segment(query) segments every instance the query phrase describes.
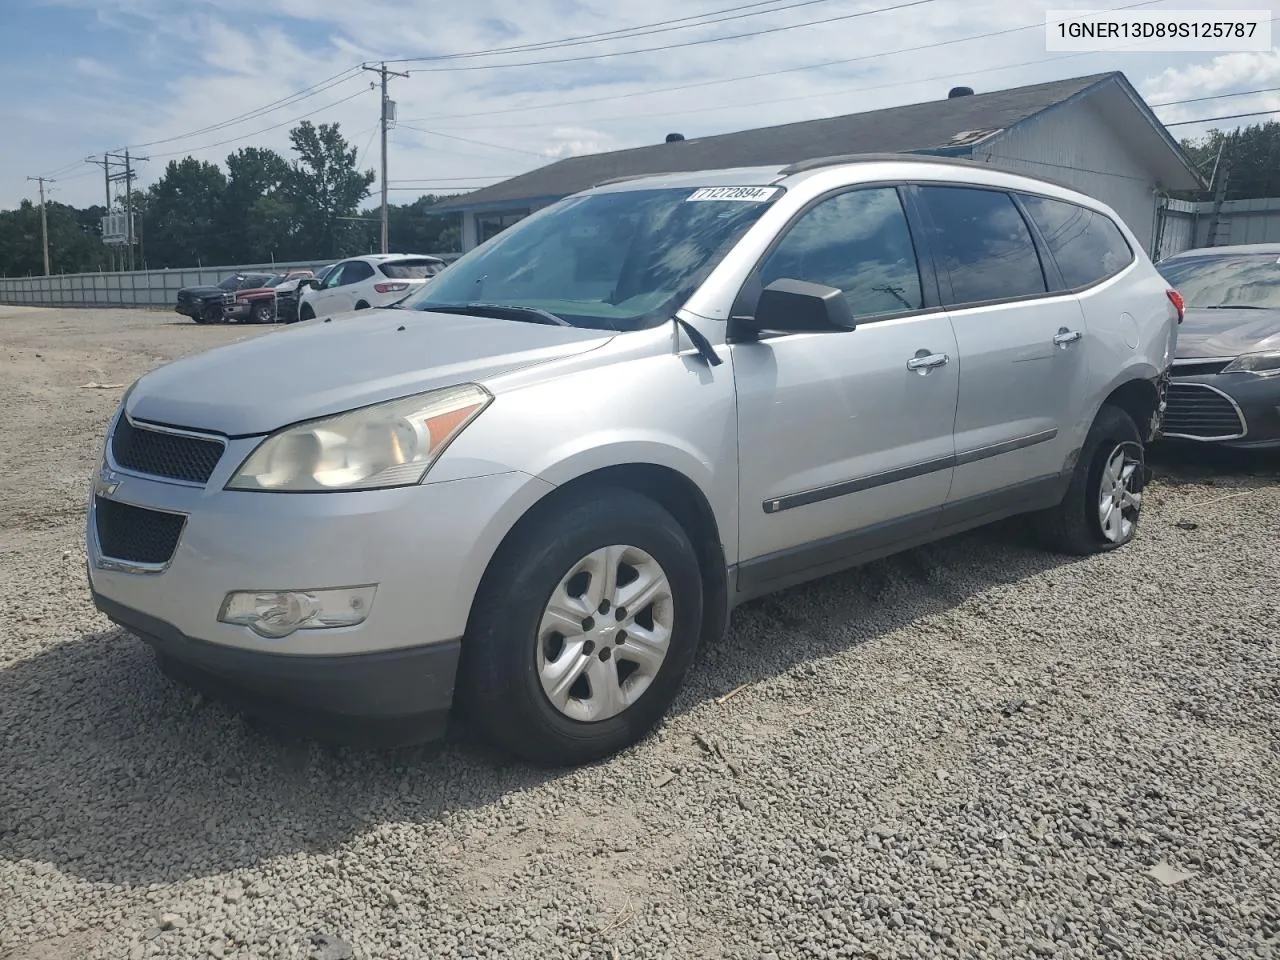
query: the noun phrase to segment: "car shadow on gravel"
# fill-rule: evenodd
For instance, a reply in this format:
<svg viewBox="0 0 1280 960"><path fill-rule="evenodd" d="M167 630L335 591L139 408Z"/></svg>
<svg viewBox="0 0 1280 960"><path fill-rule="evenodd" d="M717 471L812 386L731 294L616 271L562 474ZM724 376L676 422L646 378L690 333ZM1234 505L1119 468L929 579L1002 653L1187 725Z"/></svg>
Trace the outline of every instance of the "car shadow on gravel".
<svg viewBox="0 0 1280 960"><path fill-rule="evenodd" d="M66 642L0 671L0 858L44 862L88 881L146 885L211 875L301 853L328 853L379 823L436 821L450 812L500 802L502 797L565 775L515 762L486 746L462 725L440 744L386 751L330 746L265 728L162 677L148 648L123 630L112 629ZM1017 523L957 537L748 604L736 612L726 638L705 647L673 712L678 715L742 685L813 668L813 663L948 609L980 590L1025 579L1069 561L1024 545Z"/></svg>

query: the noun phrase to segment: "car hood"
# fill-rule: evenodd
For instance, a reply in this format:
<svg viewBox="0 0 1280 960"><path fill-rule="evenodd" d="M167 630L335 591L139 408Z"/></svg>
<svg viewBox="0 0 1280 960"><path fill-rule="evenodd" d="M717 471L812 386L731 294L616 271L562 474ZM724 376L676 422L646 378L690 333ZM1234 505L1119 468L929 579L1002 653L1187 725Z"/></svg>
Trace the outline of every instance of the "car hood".
<svg viewBox="0 0 1280 960"><path fill-rule="evenodd" d="M129 394L126 409L131 418L234 436L265 434L290 424L441 387L484 380L523 367L585 352L603 345L614 335L608 332L487 318L380 308L329 321L315 320L174 361L143 376Z"/></svg>
<svg viewBox="0 0 1280 960"><path fill-rule="evenodd" d="M1280 309L1219 309L1187 308L1184 321L1178 330L1177 357L1183 359L1233 358L1243 353L1280 348Z"/></svg>
<svg viewBox="0 0 1280 960"><path fill-rule="evenodd" d="M204 297L214 295L220 295L225 292L222 288L215 286L197 286L182 288L178 291L179 295L183 295Z"/></svg>
<svg viewBox="0 0 1280 960"><path fill-rule="evenodd" d="M259 296L265 294L270 294L274 293L276 288L264 287L259 288L249 288L236 291L234 295L238 298L252 296Z"/></svg>

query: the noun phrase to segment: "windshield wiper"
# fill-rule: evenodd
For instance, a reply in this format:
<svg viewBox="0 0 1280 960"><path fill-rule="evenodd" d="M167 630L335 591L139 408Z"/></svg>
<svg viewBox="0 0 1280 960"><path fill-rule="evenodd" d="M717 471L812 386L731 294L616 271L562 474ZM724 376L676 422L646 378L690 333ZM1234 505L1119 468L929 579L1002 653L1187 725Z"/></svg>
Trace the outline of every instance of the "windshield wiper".
<svg viewBox="0 0 1280 960"><path fill-rule="evenodd" d="M548 311L534 307L519 305L484 303L469 303L467 304L444 304L440 305L424 304L420 309L430 312L456 313L465 315L470 314L494 316L501 319L524 320L552 325L573 326L568 321Z"/></svg>

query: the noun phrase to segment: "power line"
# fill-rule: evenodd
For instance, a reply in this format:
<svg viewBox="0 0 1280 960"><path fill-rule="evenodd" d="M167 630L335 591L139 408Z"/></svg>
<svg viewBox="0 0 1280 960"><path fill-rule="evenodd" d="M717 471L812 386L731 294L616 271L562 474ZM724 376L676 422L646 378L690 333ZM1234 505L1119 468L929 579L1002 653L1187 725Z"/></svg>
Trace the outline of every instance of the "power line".
<svg viewBox="0 0 1280 960"><path fill-rule="evenodd" d="M1230 93L1225 93L1208 96L1148 104L1152 108L1201 102L1274 92L1280 91L1280 87L1271 87ZM1273 22L1280 18L1271 18Z"/></svg>
<svg viewBox="0 0 1280 960"><path fill-rule="evenodd" d="M757 2L689 16L552 41L546 41L485 50L407 58L387 62L434 62L476 58L504 54L559 49L617 39L631 39L637 37L713 25L734 20L780 12L817 4L833 2L833 0L800 0L766 10L743 11L782 2L779 0L764 0ZM694 20L705 20L700 23L688 23ZM721 18L720 14L731 14Z"/></svg>
<svg viewBox="0 0 1280 960"><path fill-rule="evenodd" d="M130 149L137 149L174 142L212 132L250 120L305 99L312 97L354 78L361 69L357 66L343 71L292 94L226 120L184 133L143 143L131 144Z"/></svg>
<svg viewBox="0 0 1280 960"><path fill-rule="evenodd" d="M1165 127L1181 126L1235 119L1238 119L1261 116L1267 116L1280 113L1280 110L1266 110L1213 117L1201 118L1193 120L1180 121L1172 123L1164 123Z"/></svg>
<svg viewBox="0 0 1280 960"><path fill-rule="evenodd" d="M479 141L424 129L400 121L399 126L423 134L442 137L449 139L480 146L488 147L537 157L545 161L549 159L545 154L502 145Z"/></svg>
<svg viewBox="0 0 1280 960"><path fill-rule="evenodd" d="M200 151L241 141L308 118L316 114L340 105L369 92L368 89L361 89L348 96L289 119L255 131L225 140L169 153L153 155L157 159L188 155Z"/></svg>
<svg viewBox="0 0 1280 960"><path fill-rule="evenodd" d="M565 58L523 61L518 63L508 63L417 68L413 73L449 72L468 70L494 70L507 68L551 65L603 59L670 50L731 40L743 39L793 30L811 26L822 25L931 4L938 0L906 0L901 3L797 24L783 25L737 34L693 40L651 47L601 53ZM425 58L403 58L387 62L418 62Z"/></svg>
<svg viewBox="0 0 1280 960"><path fill-rule="evenodd" d="M464 113L411 118L410 122L428 122L445 119L463 119L583 105L727 84L873 60L904 53L911 53L1043 28L1043 20L1036 23L892 50L744 75L690 83L625 94L613 94L552 103L525 105L488 111L471 111ZM1116 12L1165 2L1165 0L1143 0L1113 8L1109 12ZM917 79L873 86L855 88L861 90L873 90L921 82ZM1096 54L1100 51L1087 51L1048 59L1056 60ZM976 74L1004 68L986 68L967 72ZM1048 61L1041 59L1011 66L1040 64ZM951 79L953 73L944 77L927 79Z"/></svg>

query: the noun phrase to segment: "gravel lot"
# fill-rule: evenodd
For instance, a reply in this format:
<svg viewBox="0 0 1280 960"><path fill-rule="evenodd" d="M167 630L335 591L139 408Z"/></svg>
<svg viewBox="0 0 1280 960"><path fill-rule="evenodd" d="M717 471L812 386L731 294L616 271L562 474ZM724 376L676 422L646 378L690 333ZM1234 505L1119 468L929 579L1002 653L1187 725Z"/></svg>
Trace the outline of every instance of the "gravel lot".
<svg viewBox="0 0 1280 960"><path fill-rule="evenodd" d="M333 749L267 732L161 678L144 647L93 611L84 582L81 514L103 427L127 384L156 363L269 329L197 326L162 312L0 309L0 838L0 957L28 960L155 957L388 958L437 957L1009 957L1239 958L1280 956L1280 611L1280 474L1276 460L1161 460L1138 540L1116 555L1069 563L1024 546L1015 527L966 536L752 604L735 615L728 640L704 652L674 715L656 737L605 765L555 775L495 756L464 729L442 745L385 753Z"/></svg>

